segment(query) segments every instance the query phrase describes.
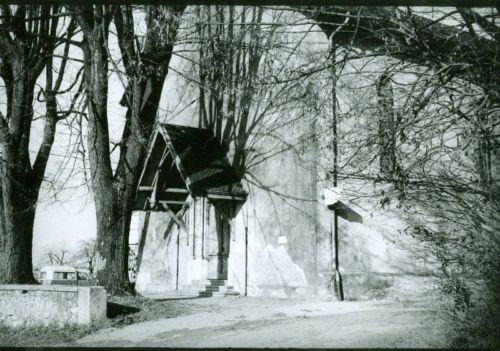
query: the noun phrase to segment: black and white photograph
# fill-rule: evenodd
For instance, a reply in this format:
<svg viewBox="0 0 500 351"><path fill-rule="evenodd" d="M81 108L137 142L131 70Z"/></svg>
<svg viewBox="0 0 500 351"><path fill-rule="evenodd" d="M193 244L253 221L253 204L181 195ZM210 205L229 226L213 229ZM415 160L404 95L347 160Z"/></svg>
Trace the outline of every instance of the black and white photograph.
<svg viewBox="0 0 500 351"><path fill-rule="evenodd" d="M497 0L311 1L158 1L8 0L0 2L0 348L250 348L291 349L380 348L500 348L500 4Z"/></svg>

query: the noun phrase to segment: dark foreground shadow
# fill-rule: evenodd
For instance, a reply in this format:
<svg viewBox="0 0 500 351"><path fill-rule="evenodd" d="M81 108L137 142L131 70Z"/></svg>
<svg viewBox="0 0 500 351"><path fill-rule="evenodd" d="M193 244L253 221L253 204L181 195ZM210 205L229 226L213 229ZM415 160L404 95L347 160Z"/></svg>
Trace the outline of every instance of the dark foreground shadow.
<svg viewBox="0 0 500 351"><path fill-rule="evenodd" d="M107 318L114 318L119 316L123 316L138 312L140 311L140 309L135 307L123 305L111 302L107 302Z"/></svg>

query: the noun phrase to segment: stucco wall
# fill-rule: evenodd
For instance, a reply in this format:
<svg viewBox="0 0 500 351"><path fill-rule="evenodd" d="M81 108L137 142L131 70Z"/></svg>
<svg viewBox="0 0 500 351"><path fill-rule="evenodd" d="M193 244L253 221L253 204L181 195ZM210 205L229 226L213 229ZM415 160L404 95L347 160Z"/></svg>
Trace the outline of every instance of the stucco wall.
<svg viewBox="0 0 500 351"><path fill-rule="evenodd" d="M334 249L332 245L332 212L328 210L322 198L323 188L332 186L328 181L323 181L331 163L331 152L321 145L331 140L323 135L323 140L302 146L298 140L314 132L315 128L328 128L309 124L305 121L283 129L281 135L286 144L297 145L295 149L281 152L252 168L252 181L243 183L250 196L232 223L229 264L229 284L241 293L245 293L245 275L248 282L248 295L268 295L280 297L291 297L296 296L332 298L330 281L333 275ZM358 203L362 208L363 223L353 223L339 218L339 260L347 298L357 299L367 296L375 289L384 296L396 297L404 295L408 292L425 294L433 285L430 278L426 277L426 267L416 261L410 249L413 240L401 232L403 226L397 210L382 210L376 201L357 199ZM207 258L203 256L200 241L201 231L205 233L205 240L214 232L213 219L210 209L200 210L201 198L194 209L184 217L189 231L179 230L175 224L170 234L166 235L169 218L165 213L152 213L149 225L143 257L136 285L139 292L160 292L182 288L206 274ZM248 268L245 267L245 227L248 232ZM264 152L269 143L264 140L256 146ZM363 191L377 193L377 189L368 189L364 186ZM177 251L177 238L179 234L179 247ZM179 271L177 284L177 266Z"/></svg>
<svg viewBox="0 0 500 351"><path fill-rule="evenodd" d="M254 296L263 295L281 297L332 297L330 282L333 272L334 253L331 228L332 212L327 209L320 195L323 186L320 182L314 183L313 172L297 160L295 155L284 153L261 169L262 175L278 194L251 186L249 198L232 223L229 265L229 283L240 293L245 293L245 226L248 231L248 294ZM339 258L346 299L366 298L371 296L400 298L406 296L423 294L434 285L426 275L426 267L417 261L405 247L412 247L411 239L402 234L403 223L399 220L397 212L380 210L378 205L361 200L363 223L351 223L339 217ZM141 293L158 293L187 288L194 282L206 279L208 266L207 251L215 237L213 209L206 200L199 199L183 217L187 226L187 231L173 224L168 232L170 217L164 213L151 213L141 264L135 287Z"/></svg>
<svg viewBox="0 0 500 351"><path fill-rule="evenodd" d="M151 213L143 251L135 285L136 289L139 293L148 294L160 293L166 291L175 290L177 286L177 269L179 269L179 284L184 284L188 281L186 264L188 260L189 253L184 241L185 233L175 224L170 224L171 220L169 216L162 212ZM181 264L177 265L177 249L179 246L179 261ZM171 226L170 231L166 230Z"/></svg>
<svg viewBox="0 0 500 351"><path fill-rule="evenodd" d="M106 294L104 288L98 287L52 286L40 285L0 285L0 322L12 327L25 326L56 325L61 326L72 324L90 324L105 320L106 316Z"/></svg>

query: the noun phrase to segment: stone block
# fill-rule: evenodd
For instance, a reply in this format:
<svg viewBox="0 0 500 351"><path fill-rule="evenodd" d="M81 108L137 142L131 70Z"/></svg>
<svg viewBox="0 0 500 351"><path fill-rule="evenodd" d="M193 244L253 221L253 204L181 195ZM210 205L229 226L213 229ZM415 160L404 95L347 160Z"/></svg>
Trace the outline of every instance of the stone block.
<svg viewBox="0 0 500 351"><path fill-rule="evenodd" d="M106 293L103 287L91 286L93 287L78 287L78 323L87 325L97 323L106 320L107 302Z"/></svg>
<svg viewBox="0 0 500 351"><path fill-rule="evenodd" d="M87 287L44 285L0 285L0 323L13 327L28 326L64 326L72 324L82 324L87 325L97 323L106 319L106 291L101 287Z"/></svg>

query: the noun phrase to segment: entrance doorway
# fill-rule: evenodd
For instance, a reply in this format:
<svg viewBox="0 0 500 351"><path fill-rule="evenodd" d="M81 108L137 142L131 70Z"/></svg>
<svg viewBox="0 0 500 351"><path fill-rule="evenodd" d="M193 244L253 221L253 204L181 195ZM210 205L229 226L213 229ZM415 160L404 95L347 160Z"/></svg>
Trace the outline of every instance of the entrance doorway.
<svg viewBox="0 0 500 351"><path fill-rule="evenodd" d="M215 210L216 228L216 240L211 241L216 245L210 245L211 249L208 256L209 261L208 278L211 279L221 279L225 280L228 279L228 261L230 245L230 241L231 225L229 220L221 211Z"/></svg>

